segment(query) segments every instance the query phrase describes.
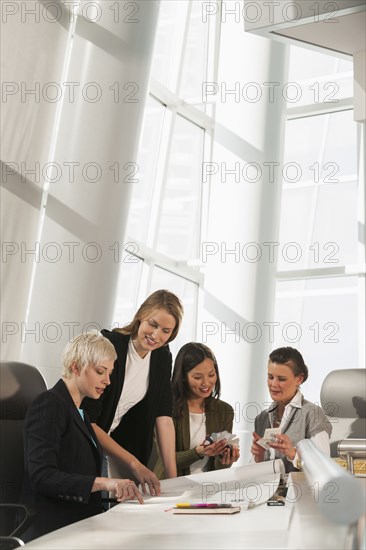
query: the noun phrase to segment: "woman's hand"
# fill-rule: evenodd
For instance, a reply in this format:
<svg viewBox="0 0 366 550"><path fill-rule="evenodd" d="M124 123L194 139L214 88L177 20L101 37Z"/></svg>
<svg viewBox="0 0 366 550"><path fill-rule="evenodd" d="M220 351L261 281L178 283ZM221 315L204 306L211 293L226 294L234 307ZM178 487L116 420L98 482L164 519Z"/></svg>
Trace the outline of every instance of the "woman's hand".
<svg viewBox="0 0 366 550"><path fill-rule="evenodd" d="M160 482L154 472L150 470L145 466L138 461L131 463L130 468L133 474L141 485L142 493L146 496L146 485L148 485L149 491L152 496L160 496L161 492L160 486Z"/></svg>
<svg viewBox="0 0 366 550"><path fill-rule="evenodd" d="M252 433L253 439L252 443L251 452L254 457L255 462L260 462L264 461L264 459L265 449L261 446L257 444L257 441L263 436L261 436L255 432Z"/></svg>
<svg viewBox="0 0 366 550"><path fill-rule="evenodd" d="M238 446L236 445L232 445L229 447L225 447L221 457L220 458L220 462L224 465L231 465L239 459L240 455L240 451Z"/></svg>
<svg viewBox="0 0 366 550"><path fill-rule="evenodd" d="M203 458L204 456L215 457L223 453L224 449L225 448L227 444L227 439L222 439L224 440L217 441L212 443L208 445L203 445L203 444L196 446L196 453Z"/></svg>
<svg viewBox="0 0 366 550"><path fill-rule="evenodd" d="M287 435L283 434L279 434L275 436L276 442L269 442L268 445L276 450L280 453L287 457L291 461L295 458L296 450L292 443L291 439Z"/></svg>
<svg viewBox="0 0 366 550"><path fill-rule="evenodd" d="M94 481L92 492L103 490L113 493L118 502L129 500L137 499L140 504L143 504L143 498L136 485L133 481L126 479L121 479L98 477Z"/></svg>

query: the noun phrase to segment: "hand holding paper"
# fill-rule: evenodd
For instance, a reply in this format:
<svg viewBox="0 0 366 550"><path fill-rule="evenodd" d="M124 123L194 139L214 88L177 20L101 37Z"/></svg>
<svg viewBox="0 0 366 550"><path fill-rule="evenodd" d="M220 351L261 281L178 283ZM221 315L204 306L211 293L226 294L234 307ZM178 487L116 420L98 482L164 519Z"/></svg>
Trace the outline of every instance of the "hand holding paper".
<svg viewBox="0 0 366 550"><path fill-rule="evenodd" d="M216 456L220 457L222 464L229 465L238 460L240 454L238 445L239 441L235 434L232 434L226 430L222 432L215 432L207 436L202 445L196 448L198 453L214 457Z"/></svg>
<svg viewBox="0 0 366 550"><path fill-rule="evenodd" d="M266 450L269 450L271 447L270 443L276 443L276 436L281 433L280 432L280 428L269 428L265 430L264 436L255 442Z"/></svg>
<svg viewBox="0 0 366 550"><path fill-rule="evenodd" d="M239 440L236 435L237 434L231 434L231 433L227 431L222 431L224 432L214 432L210 435L208 435L203 443L204 446L209 445L213 443L214 442L219 441L226 440L227 444L236 444L236 446L239 442Z"/></svg>

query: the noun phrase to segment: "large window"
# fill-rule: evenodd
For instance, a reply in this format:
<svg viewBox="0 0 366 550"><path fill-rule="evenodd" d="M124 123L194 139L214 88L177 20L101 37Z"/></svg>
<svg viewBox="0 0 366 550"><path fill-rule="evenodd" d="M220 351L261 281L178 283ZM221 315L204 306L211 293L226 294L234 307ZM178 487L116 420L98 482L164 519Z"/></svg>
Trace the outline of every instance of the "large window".
<svg viewBox="0 0 366 550"><path fill-rule="evenodd" d="M360 366L364 347L364 305L360 306L364 273L359 267L365 247L360 241L359 197L357 145L357 125L353 120L352 62L299 47L291 47L286 103L287 110L277 274L274 340L270 347L291 345L301 350L310 368L310 377L306 389L307 398L318 402L320 385L327 373L333 369ZM173 355L182 343L199 338L196 324L205 267L200 259L200 246L205 237L210 188L202 172L203 163L211 161L211 144L215 142L217 163L231 168L240 160L249 160L264 145L252 130L256 123L238 116L238 102L229 94L225 104L225 119L215 126L215 117L224 99L217 97L203 98L202 84L218 78L220 19L212 17L204 25L202 15L203 0L162 0L153 58L149 97L146 108L128 222L124 255L114 320L120 325L129 321L137 307L151 292L159 288L169 288L184 301L185 315L180 335L172 346ZM240 186L248 191L245 200L249 215L236 226L229 209L222 208L219 223L232 226L233 242L247 242L255 224L261 223L259 209L250 210L251 188ZM221 29L221 45L220 70L225 77L227 64L242 69L243 59L231 54L238 48L235 39L228 45L228 29ZM254 281L250 279L242 300L250 303ZM218 174L219 184L226 185L226 175ZM237 195L228 193L225 206ZM227 87L231 90L235 79L228 78ZM244 277L238 276L238 295ZM250 119L251 114L248 109L241 111ZM234 280L227 271L227 280ZM217 230L221 244L220 225ZM231 304L224 302L221 309Z"/></svg>
<svg viewBox="0 0 366 550"><path fill-rule="evenodd" d="M184 321L179 336L171 346L174 352L185 342L196 339L196 323L199 286L202 276L194 260L199 257L201 230L204 217L202 194L202 164L207 157L209 138L208 132L212 125L210 118L206 112L207 104L202 101L201 93L202 83L214 71L217 62L214 53L216 26L215 19L211 24L202 25L202 1L179 1L162 0L153 59L150 92L145 111L144 124L138 158L138 173L132 191L132 197L127 226L127 234L114 320L121 326L130 320L137 306L153 291L160 288L166 288L174 292L182 299L185 309Z"/></svg>
<svg viewBox="0 0 366 550"><path fill-rule="evenodd" d="M360 309L360 279L363 275L356 266L360 260L358 213L358 195L357 124L353 121L352 98L352 62L297 47L291 47L289 81L297 84L302 93L297 102L289 102L285 144L284 172L278 262L278 275L275 319L280 328L275 345L291 345L301 350L310 369L310 376L306 386L307 399L319 402L321 384L327 373L335 369L360 367L360 351L364 345L362 330L364 315Z"/></svg>

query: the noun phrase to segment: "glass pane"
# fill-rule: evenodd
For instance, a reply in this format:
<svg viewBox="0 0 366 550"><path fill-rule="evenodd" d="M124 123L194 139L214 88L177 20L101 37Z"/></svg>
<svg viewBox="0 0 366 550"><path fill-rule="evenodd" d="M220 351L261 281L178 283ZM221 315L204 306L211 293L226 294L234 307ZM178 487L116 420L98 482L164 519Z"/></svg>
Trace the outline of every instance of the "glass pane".
<svg viewBox="0 0 366 550"><path fill-rule="evenodd" d="M329 55L311 50L306 48L291 46L290 48L289 83L293 83L289 88L284 90L286 98L287 91L291 100L286 104L289 108L307 104L318 103L332 103L336 104L340 99L347 97L353 97L353 64L352 60L348 61Z"/></svg>
<svg viewBox="0 0 366 550"><path fill-rule="evenodd" d="M162 0L160 3L160 9L155 43L153 56L151 76L166 86L174 92L176 91L182 51L187 12L189 4L186 0Z"/></svg>
<svg viewBox="0 0 366 550"><path fill-rule="evenodd" d="M306 398L319 403L321 385L326 375L332 370L358 367L358 332L357 328L358 320L358 280L355 276L342 278L327 278L303 281L277 282L277 295L275 313L275 321L280 324L274 327L274 339L271 343L271 349L281 346L291 346L300 350L309 368L309 379L304 385L304 393Z"/></svg>
<svg viewBox="0 0 366 550"><path fill-rule="evenodd" d="M338 182L340 178L350 176L355 179L357 175L357 125L353 119L353 110L323 115L289 120L286 126L285 145L285 154L283 176L285 184L312 183L333 183Z"/></svg>
<svg viewBox="0 0 366 550"><path fill-rule="evenodd" d="M152 198L154 189L155 177L158 160L160 142L165 110L164 106L156 100L149 98L146 105L144 117L144 122L140 144L137 163L138 167L138 173L134 176L138 181L133 184L131 201L127 225L127 233L140 242L145 243L149 222L149 217Z"/></svg>
<svg viewBox="0 0 366 550"><path fill-rule="evenodd" d="M304 118L288 122L286 130L284 175L284 186L281 209L280 244L278 258L278 270L304 269L310 267L328 267L350 263L357 263L357 244L358 240L357 207L357 126L353 119L352 110L325 115Z"/></svg>
<svg viewBox="0 0 366 550"><path fill-rule="evenodd" d="M322 268L357 263L357 250L358 232L357 213L357 181L347 183L323 186L319 188L310 187L297 189L288 189L283 192L282 201L282 219L278 252L278 270L293 270L318 267Z"/></svg>
<svg viewBox="0 0 366 550"><path fill-rule="evenodd" d="M347 61L333 55L328 55L324 53L314 51L305 47L290 46L289 80L292 81L303 81L309 79L318 79L324 77L324 75L333 75L339 72L353 71L353 60Z"/></svg>
<svg viewBox="0 0 366 550"><path fill-rule="evenodd" d="M202 13L203 4L206 3L201 0L195 0L192 4L191 11L188 34L185 49L180 96L185 99L188 103L195 104L198 108L202 101L202 85L207 79L207 56L208 34L209 26L207 22L203 22Z"/></svg>
<svg viewBox="0 0 366 550"><path fill-rule="evenodd" d="M199 128L181 117L177 116L171 151L167 180L163 200L157 244L158 251L167 255L177 260L182 261L198 257L198 246L200 230L201 184L201 175L203 155L203 131Z"/></svg>
<svg viewBox="0 0 366 550"><path fill-rule="evenodd" d="M325 140L320 177L324 179L324 183L331 183L333 179L337 180L343 177L347 178L351 177L357 180L357 124L353 118L354 114L352 110L327 115L328 121L326 121L327 127L326 129Z"/></svg>
<svg viewBox="0 0 366 550"><path fill-rule="evenodd" d="M131 321L136 311L137 298L143 263L143 261L124 249L122 257L122 264L120 270L114 315L113 316L113 327L121 327Z"/></svg>
<svg viewBox="0 0 366 550"><path fill-rule="evenodd" d="M153 270L150 293L162 288L169 290L178 296L182 302L184 307L184 315L182 325L177 337L170 345L170 348L174 358L182 345L188 342L196 340L196 325L197 305L198 285L179 276L160 268L156 267Z"/></svg>

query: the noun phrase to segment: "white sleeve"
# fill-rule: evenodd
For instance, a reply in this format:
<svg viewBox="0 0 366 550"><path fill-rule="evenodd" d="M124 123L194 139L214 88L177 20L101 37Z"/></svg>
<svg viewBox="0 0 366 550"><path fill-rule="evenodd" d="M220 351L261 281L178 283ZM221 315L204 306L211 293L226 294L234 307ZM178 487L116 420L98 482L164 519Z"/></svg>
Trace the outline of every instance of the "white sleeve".
<svg viewBox="0 0 366 550"><path fill-rule="evenodd" d="M314 443L318 449L328 456L330 456L330 443L329 436L326 431L323 431L318 433L311 437L310 438ZM290 462L298 469L299 457L297 450L295 456L293 460L287 459Z"/></svg>
<svg viewBox="0 0 366 550"><path fill-rule="evenodd" d="M330 456L330 441L328 433L325 431L323 431L316 434L310 438L314 443L318 449L328 456Z"/></svg>

